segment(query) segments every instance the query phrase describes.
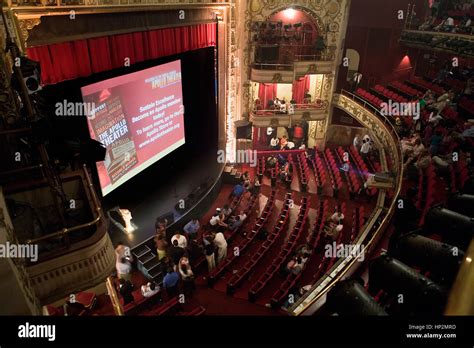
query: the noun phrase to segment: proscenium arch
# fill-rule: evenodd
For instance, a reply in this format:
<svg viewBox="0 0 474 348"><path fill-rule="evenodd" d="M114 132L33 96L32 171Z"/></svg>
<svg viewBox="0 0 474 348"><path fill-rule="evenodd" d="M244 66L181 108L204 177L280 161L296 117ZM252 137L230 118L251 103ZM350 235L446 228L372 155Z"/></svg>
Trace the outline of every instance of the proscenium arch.
<svg viewBox="0 0 474 348"><path fill-rule="evenodd" d="M321 18L312 10L306 7L299 5L285 5L287 6L283 6L279 7L272 12L267 16L266 15L265 21L268 21L270 17L278 13L291 8L292 9L298 10L304 12L308 15L313 19L318 31L318 35L324 36L325 38L327 31L323 22Z"/></svg>

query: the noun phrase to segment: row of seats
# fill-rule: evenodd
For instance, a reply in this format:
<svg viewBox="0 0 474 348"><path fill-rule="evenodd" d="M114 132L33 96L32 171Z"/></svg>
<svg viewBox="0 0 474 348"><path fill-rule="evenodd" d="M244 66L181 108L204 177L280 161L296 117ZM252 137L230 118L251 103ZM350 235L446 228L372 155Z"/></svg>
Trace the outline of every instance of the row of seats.
<svg viewBox="0 0 474 348"><path fill-rule="evenodd" d="M405 103L409 102L409 100L394 92L388 89L381 85L377 84L374 88L375 91L379 94L387 98L399 103Z"/></svg>
<svg viewBox="0 0 474 348"><path fill-rule="evenodd" d="M334 184L333 188L334 190L334 197L337 197L338 192L341 190L342 186L342 179L340 175L339 169L337 165L334 157L330 149L326 148L323 154L326 160L326 164L329 169L330 176L332 176Z"/></svg>
<svg viewBox="0 0 474 348"><path fill-rule="evenodd" d="M181 311L182 307L180 301L179 303L178 297L174 297L162 305L151 310L140 313L141 315L148 316L169 316L174 315Z"/></svg>
<svg viewBox="0 0 474 348"><path fill-rule="evenodd" d="M427 81L421 77L415 76L409 80L410 83L419 87L421 87L426 90L427 89L428 89L434 92L435 94L440 95L445 93L445 89L440 86L432 82Z"/></svg>
<svg viewBox="0 0 474 348"><path fill-rule="evenodd" d="M292 201L292 194L287 192L285 199L283 207L280 213L279 220L276 225L273 229L271 233L268 234L267 238L257 251L244 265L238 272L233 275L231 279L227 283L227 293L232 294L239 285L246 279L250 272L254 267L269 250L273 245L276 241L277 237L281 235L282 231L286 230L288 224L290 208L290 204Z"/></svg>
<svg viewBox="0 0 474 348"><path fill-rule="evenodd" d="M297 164L299 171L300 175L299 179L301 184L302 192L306 192L308 183L309 181L309 169L308 164L306 160L305 154L301 154L297 156Z"/></svg>
<svg viewBox="0 0 474 348"><path fill-rule="evenodd" d="M204 315L205 311L206 313L206 308L202 306L197 306L199 307L196 307L192 310L188 312L180 312L176 315L181 316L199 316Z"/></svg>
<svg viewBox="0 0 474 348"><path fill-rule="evenodd" d="M293 173L297 172L296 171L296 166L293 160L293 157L290 153L287 158L290 168L291 166L291 170L288 174L286 178L286 182L285 183L287 188L290 189L291 189L291 184L293 180Z"/></svg>
<svg viewBox="0 0 474 348"><path fill-rule="evenodd" d="M324 169L323 161L322 161L320 156L318 152L316 151L315 151L313 159L311 161L312 166L314 174L316 179L316 183L318 187L318 193L319 195L322 191L322 187L326 184L327 180L326 172Z"/></svg>
<svg viewBox="0 0 474 348"><path fill-rule="evenodd" d="M393 83L392 81L391 87L398 90L407 95L413 98L422 96L422 93L418 90L407 85L402 82L398 81L394 81Z"/></svg>
<svg viewBox="0 0 474 348"><path fill-rule="evenodd" d="M371 104L375 107L375 108L380 109L383 103L384 103L383 100L369 92L361 88L358 88L356 91L356 95L357 95Z"/></svg>
<svg viewBox="0 0 474 348"><path fill-rule="evenodd" d="M277 308L288 294L289 290L294 287L297 281L298 281L307 265L313 262L315 253L313 252L301 271L295 275L291 273L274 293L271 298L271 304L272 308ZM312 250L316 250L324 226L329 212L329 202L326 200L321 203L319 207L317 216L310 239L308 244Z"/></svg>
<svg viewBox="0 0 474 348"><path fill-rule="evenodd" d="M282 247L278 255L267 268L263 274L260 277L257 282L252 285L248 293L248 297L250 301L255 301L258 295L273 277L287 259L293 252L297 242L301 237L304 232L309 211L309 201L307 197L302 197L300 209L296 224L286 242Z"/></svg>
<svg viewBox="0 0 474 348"><path fill-rule="evenodd" d="M250 233L247 234L246 238L242 240L240 244L237 247L239 251L239 256L256 237L261 231L266 224L273 210L276 196L276 190L274 189L271 193L269 197L261 215L256 220L255 224ZM226 272L230 264L234 262L237 257L234 253L230 255L210 273L208 279L208 285L213 286L216 281Z"/></svg>
<svg viewBox="0 0 474 348"><path fill-rule="evenodd" d="M425 217L426 214L431 207L434 202L435 198L436 186L436 178L435 169L432 164L423 172L420 168L419 173L419 184L418 195L416 205L417 209L422 210L422 213L419 222L419 227L423 226Z"/></svg>

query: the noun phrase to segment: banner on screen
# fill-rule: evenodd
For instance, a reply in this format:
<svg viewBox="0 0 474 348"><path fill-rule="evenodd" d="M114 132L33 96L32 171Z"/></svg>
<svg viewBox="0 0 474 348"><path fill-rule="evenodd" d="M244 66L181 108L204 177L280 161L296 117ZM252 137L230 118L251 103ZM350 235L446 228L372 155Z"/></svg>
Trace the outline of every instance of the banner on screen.
<svg viewBox="0 0 474 348"><path fill-rule="evenodd" d="M107 148L105 160L97 163L97 168L102 192L104 196L143 170L185 143L184 112L181 77L181 65L179 60L144 70L95 83L81 88L83 100L88 106L87 110L88 126L92 138L102 143Z"/></svg>

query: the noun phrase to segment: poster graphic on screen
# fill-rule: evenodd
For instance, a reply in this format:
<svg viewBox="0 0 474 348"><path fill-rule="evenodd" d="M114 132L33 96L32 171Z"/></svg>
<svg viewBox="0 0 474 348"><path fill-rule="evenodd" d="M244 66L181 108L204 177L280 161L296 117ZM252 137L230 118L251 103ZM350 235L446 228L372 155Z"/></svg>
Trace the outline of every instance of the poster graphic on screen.
<svg viewBox="0 0 474 348"><path fill-rule="evenodd" d="M182 91L180 60L96 83L81 88L84 102L93 106L88 108L88 124L91 137L100 142L106 147L105 161L97 162L97 168L102 192L104 196L155 162L185 143L184 124L184 111Z"/></svg>

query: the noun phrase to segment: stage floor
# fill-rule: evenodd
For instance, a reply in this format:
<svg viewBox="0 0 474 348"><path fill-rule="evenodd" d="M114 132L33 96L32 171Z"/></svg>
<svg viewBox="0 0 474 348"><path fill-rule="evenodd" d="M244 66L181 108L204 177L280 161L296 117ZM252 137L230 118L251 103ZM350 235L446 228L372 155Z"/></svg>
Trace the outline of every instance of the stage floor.
<svg viewBox="0 0 474 348"><path fill-rule="evenodd" d="M135 203L126 203L126 198L122 203L118 201L106 208L105 211L115 206L119 206L123 209L130 209L133 218L132 221L138 228L131 233L126 233L121 231L116 228L109 229L109 234L114 245L120 241L126 244L132 248L153 236L155 232L155 224L156 218L174 211L174 216L175 222L188 212L192 207L188 207L182 214L178 214L175 210L175 206L203 183L207 183L209 188L219 177L222 164L217 163L216 156L208 156L204 158L194 158L189 160L193 162L187 170L177 170L173 175L173 181L157 183L149 192L144 192L142 201Z"/></svg>

